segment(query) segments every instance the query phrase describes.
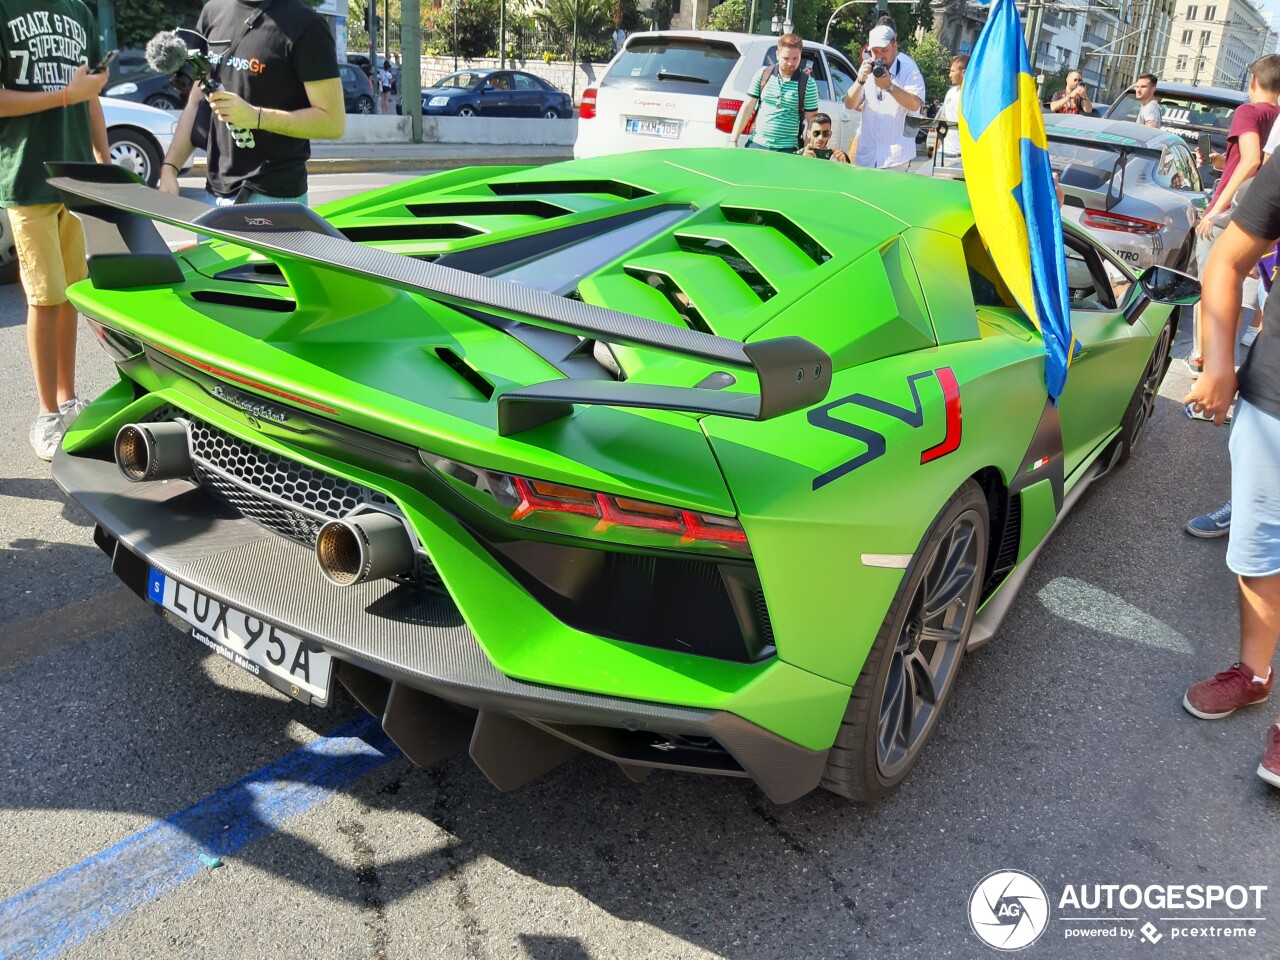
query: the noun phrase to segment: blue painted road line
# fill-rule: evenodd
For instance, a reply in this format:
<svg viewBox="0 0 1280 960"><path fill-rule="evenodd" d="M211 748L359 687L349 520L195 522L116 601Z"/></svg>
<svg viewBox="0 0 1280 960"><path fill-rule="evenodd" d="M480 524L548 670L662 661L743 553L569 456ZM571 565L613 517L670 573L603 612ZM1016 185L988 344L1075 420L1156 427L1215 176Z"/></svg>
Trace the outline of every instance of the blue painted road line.
<svg viewBox="0 0 1280 960"><path fill-rule="evenodd" d="M366 715L303 747L260 770L17 895L0 904L0 958L54 958L207 869L200 855L223 859L329 798L332 794L400 755L374 718Z"/></svg>

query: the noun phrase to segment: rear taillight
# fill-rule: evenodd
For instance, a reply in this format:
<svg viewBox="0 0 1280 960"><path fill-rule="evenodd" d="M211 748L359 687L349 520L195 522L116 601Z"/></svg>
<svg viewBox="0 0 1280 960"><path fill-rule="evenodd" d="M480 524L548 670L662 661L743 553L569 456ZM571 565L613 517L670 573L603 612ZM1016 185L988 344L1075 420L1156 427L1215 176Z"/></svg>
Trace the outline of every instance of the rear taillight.
<svg viewBox="0 0 1280 960"><path fill-rule="evenodd" d="M1081 217L1081 225L1088 228L1102 229L1142 235L1152 235L1162 230L1163 224L1142 219L1125 216L1110 212L1093 209L1085 209Z"/></svg>
<svg viewBox="0 0 1280 960"><path fill-rule="evenodd" d="M732 133L735 120L741 109L743 101L732 99L720 98L717 103L716 114L716 129L721 132Z"/></svg>
<svg viewBox="0 0 1280 960"><path fill-rule="evenodd" d="M596 105L598 92L596 88L587 88L583 93L579 109L579 119L593 119L596 115Z"/></svg>
<svg viewBox="0 0 1280 960"><path fill-rule="evenodd" d="M579 487L478 468L423 452L422 460L481 506L513 523L568 535L597 537L641 546L711 550L726 549L738 554L750 554L744 530L735 518L598 492Z"/></svg>

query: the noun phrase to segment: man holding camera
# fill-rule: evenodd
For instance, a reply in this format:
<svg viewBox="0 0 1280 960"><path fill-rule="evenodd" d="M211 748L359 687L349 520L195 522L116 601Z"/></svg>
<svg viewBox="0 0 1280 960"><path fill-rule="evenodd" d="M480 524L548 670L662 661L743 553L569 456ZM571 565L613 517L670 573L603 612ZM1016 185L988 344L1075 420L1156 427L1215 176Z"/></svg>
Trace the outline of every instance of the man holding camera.
<svg viewBox="0 0 1280 960"><path fill-rule="evenodd" d="M895 31L889 18L883 18L870 32L868 42L871 54L864 61L855 82L844 97L846 106L862 113L855 160L857 166L905 171L916 154L915 135L905 129L907 115L919 116L926 88L922 74L915 62L899 50Z"/></svg>
<svg viewBox="0 0 1280 960"><path fill-rule="evenodd" d="M1050 110L1055 113L1092 115L1093 105L1087 94L1087 89L1083 83L1081 71L1073 70L1067 74L1065 90L1062 95L1050 103Z"/></svg>
<svg viewBox="0 0 1280 960"><path fill-rule="evenodd" d="M797 154L813 158L828 160L846 164L851 162L847 154L837 147L831 147L831 139L833 132L831 117L827 113L819 112L814 115L809 123L804 146L795 151Z"/></svg>

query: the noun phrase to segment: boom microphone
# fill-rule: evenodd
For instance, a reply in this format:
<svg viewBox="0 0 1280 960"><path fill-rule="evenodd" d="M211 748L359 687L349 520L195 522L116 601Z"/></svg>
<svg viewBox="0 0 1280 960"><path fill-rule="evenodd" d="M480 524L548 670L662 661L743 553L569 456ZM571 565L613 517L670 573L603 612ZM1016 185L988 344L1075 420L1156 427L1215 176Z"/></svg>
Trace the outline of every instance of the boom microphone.
<svg viewBox="0 0 1280 960"><path fill-rule="evenodd" d="M176 31L164 31L154 36L145 46L145 59L149 67L157 73L172 74L182 69L188 59L188 46Z"/></svg>

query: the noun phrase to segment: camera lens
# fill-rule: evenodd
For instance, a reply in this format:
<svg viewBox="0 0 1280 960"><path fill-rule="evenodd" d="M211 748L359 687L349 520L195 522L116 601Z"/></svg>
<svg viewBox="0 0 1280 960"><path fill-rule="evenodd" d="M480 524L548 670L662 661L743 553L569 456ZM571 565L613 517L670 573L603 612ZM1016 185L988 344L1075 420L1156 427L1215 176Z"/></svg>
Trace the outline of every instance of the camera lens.
<svg viewBox="0 0 1280 960"><path fill-rule="evenodd" d="M887 72L886 66L883 60L878 59L873 63L872 70L873 75L877 78L881 78L885 76Z"/></svg>

